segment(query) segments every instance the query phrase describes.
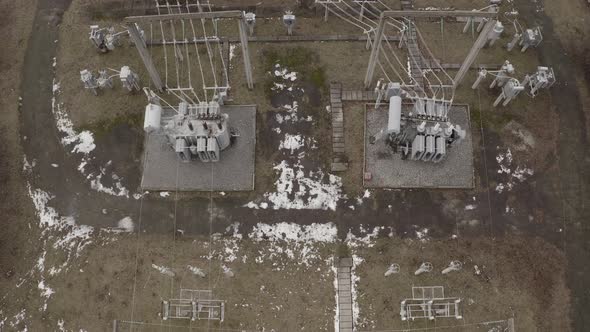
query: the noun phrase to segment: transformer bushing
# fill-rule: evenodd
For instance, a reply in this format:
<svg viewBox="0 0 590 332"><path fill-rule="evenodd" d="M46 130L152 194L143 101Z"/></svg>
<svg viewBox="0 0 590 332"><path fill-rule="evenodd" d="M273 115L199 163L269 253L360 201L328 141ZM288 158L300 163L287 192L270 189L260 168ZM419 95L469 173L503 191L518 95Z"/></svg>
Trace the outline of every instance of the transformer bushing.
<svg viewBox="0 0 590 332"><path fill-rule="evenodd" d="M282 19L283 19L283 23L287 28L288 35L292 35L293 29L295 24L296 18L291 11L286 11Z"/></svg>

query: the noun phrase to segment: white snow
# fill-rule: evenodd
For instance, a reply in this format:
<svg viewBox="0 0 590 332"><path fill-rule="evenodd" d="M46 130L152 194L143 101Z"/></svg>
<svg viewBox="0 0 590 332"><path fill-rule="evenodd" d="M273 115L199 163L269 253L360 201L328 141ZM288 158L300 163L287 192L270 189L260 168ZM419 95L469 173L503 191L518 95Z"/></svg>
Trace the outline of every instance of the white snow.
<svg viewBox="0 0 590 332"><path fill-rule="evenodd" d="M134 223L131 217L127 216L118 221L117 227L122 230L126 231L127 232L133 232L134 230Z"/></svg>
<svg viewBox="0 0 590 332"><path fill-rule="evenodd" d="M416 237L422 242L426 242L429 240L428 235L429 229L427 228L422 228L421 230L417 230L416 233Z"/></svg>
<svg viewBox="0 0 590 332"><path fill-rule="evenodd" d="M230 63L231 61L235 56L235 50L237 46L236 44L230 44L229 49L229 59Z"/></svg>
<svg viewBox="0 0 590 332"><path fill-rule="evenodd" d="M340 199L345 197L341 191L342 181L340 177L330 174L326 177L320 169L316 172L311 171L306 174L303 169L303 167L299 162L291 167L287 161L283 161L273 168L279 177L275 183L276 192L265 193L265 198L272 204L272 209L312 209L335 210ZM256 208L260 205L250 202L246 206L252 208ZM299 190L294 190L296 183Z"/></svg>
<svg viewBox="0 0 590 332"><path fill-rule="evenodd" d="M353 317L354 325L359 325L360 315L360 309L358 301L358 289L357 289L360 278L356 272L357 267L364 262L363 258L355 254L352 255L353 261L353 265L351 269L351 285L352 305Z"/></svg>
<svg viewBox="0 0 590 332"><path fill-rule="evenodd" d="M474 210L476 207L476 205L470 204L466 206L465 205L465 210Z"/></svg>
<svg viewBox="0 0 590 332"><path fill-rule="evenodd" d="M516 183L520 182L524 182L526 179L534 174L533 170L529 168L517 165L514 168L513 160L513 156L510 149L507 149L505 153L500 153L496 156L496 160L498 164L499 168L497 171L498 174L505 174L504 178L505 182L499 184L495 187L496 192L500 193L512 190ZM516 179L519 182L515 182Z"/></svg>
<svg viewBox="0 0 590 332"><path fill-rule="evenodd" d="M160 196L163 197L167 197L171 194L169 192L165 191L161 192L160 191Z"/></svg>
<svg viewBox="0 0 590 332"><path fill-rule="evenodd" d="M289 151L292 155L294 151L299 149L303 147L304 145L304 140L302 136L300 135L296 135L286 134L284 139L280 142L279 149L291 150Z"/></svg>
<svg viewBox="0 0 590 332"><path fill-rule="evenodd" d="M62 145L71 147L71 152L82 154L83 158L81 163L78 168L81 174L85 176L90 180L91 188L100 192L106 193L111 195L128 197L128 190L124 188L121 182L117 181L114 188L107 187L100 183L101 178L104 173L104 168L101 169L101 173L96 176L93 173L87 174L86 169L90 159L90 154L96 147L92 133L86 130L78 133L74 129L73 124L66 111L62 108L62 104L57 101L57 97L60 92L60 83L54 79L53 82L52 112L54 116L57 128L63 136L61 140Z"/></svg>
<svg viewBox="0 0 590 332"><path fill-rule="evenodd" d="M293 223L283 222L271 225L262 223L258 223L249 234L248 237L256 241L260 241L266 239L269 241L283 241L306 242L320 242L333 243L337 238L337 229L335 224L331 223L320 224L318 223L314 223L310 225L301 225Z"/></svg>

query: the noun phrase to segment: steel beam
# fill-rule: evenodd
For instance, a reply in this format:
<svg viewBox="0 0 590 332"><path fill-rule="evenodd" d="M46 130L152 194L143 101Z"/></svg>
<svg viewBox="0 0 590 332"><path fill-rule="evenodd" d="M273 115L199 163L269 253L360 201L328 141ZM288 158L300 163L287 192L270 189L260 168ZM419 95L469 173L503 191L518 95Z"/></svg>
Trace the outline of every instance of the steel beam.
<svg viewBox="0 0 590 332"><path fill-rule="evenodd" d="M365 89L369 88L372 82L375 68L379 57L379 52L381 47L381 43L383 38L385 22L384 16L385 12L383 12L380 17L377 29L376 29L374 41L373 41L371 53L367 70L364 82Z"/></svg>
<svg viewBox="0 0 590 332"><path fill-rule="evenodd" d="M403 11L386 11L382 12L381 16L384 17L401 18L401 17L424 18L456 17L476 17L493 18L497 16L497 11L474 11L458 10L454 11L418 10Z"/></svg>
<svg viewBox="0 0 590 332"><path fill-rule="evenodd" d="M488 36L494 27L496 23L496 19L490 19L485 25L469 52L458 71L454 79L454 87L456 88L460 83L464 77L466 73L471 66L475 60L479 52L488 41Z"/></svg>
<svg viewBox="0 0 590 332"><path fill-rule="evenodd" d="M145 43L140 34L135 23L128 23L127 26L129 33L130 37L134 43L150 77L156 89L161 92L164 90L164 86L162 82L159 74L154 65L150 54L145 45Z"/></svg>
<svg viewBox="0 0 590 332"><path fill-rule="evenodd" d="M238 20L239 28L240 42L242 51L246 78L248 89L253 90L253 78L248 45L248 39L246 23L243 19Z"/></svg>
<svg viewBox="0 0 590 332"><path fill-rule="evenodd" d="M241 11L216 11L212 12L198 12L192 13L170 14L159 15L137 16L132 16L124 18L124 23L145 23L163 21L170 20L193 19L202 19L225 18L242 18L243 12Z"/></svg>

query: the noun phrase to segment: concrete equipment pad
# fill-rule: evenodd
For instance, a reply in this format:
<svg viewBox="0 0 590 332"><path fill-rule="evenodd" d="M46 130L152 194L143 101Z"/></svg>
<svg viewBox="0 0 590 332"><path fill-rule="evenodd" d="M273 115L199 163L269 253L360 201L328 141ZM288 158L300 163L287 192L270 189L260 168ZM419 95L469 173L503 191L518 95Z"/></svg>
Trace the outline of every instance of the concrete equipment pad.
<svg viewBox="0 0 590 332"><path fill-rule="evenodd" d="M170 190L189 191L246 191L254 189L256 126L256 105L226 105L221 107L221 112L229 114L229 126L236 129L239 135L230 147L220 153L220 161L215 163L204 163L200 161L182 162L170 146L165 136L158 133L153 133L146 135L144 147L143 170L141 185L143 190Z"/></svg>
<svg viewBox="0 0 590 332"><path fill-rule="evenodd" d="M386 145L385 140L380 140L373 144L369 144L369 137L378 132L387 124L387 106L375 110L372 104L365 108L366 123L365 132L365 173L370 173L371 180L364 179L364 186L371 188L474 188L473 154L472 139L469 117L469 110L467 105L454 105L448 114L452 123L459 125L466 130L466 138L446 151L448 155L445 160L437 164L429 162L406 160L401 160L401 154L394 154L390 147ZM405 104L402 109L405 114L410 106Z"/></svg>

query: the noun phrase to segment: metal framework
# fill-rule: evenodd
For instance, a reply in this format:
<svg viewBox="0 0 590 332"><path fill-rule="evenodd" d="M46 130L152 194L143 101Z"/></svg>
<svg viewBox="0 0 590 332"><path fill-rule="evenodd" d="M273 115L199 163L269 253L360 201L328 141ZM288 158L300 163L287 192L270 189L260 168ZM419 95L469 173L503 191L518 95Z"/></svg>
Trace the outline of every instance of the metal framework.
<svg viewBox="0 0 590 332"><path fill-rule="evenodd" d="M167 2L163 6L156 2L159 15L137 16L126 17L124 21L128 28L130 36L133 41L155 87L160 92L167 91L175 95L180 99L193 103L201 101L192 84L191 74L190 52L196 53L200 73L203 80L203 92L206 103L208 99L207 94L212 90L215 95L228 89L228 69L223 56L221 42L218 36L217 19L236 19L238 24L247 85L249 89L253 89L253 78L248 45L248 39L244 19L244 13L240 11L211 11L211 6L207 3L202 5L198 0L195 5L187 1L183 5L178 0L175 5ZM161 45L164 49L165 73L165 80L163 81L153 61L151 52L147 48L145 38L139 28L140 24L149 25L150 34L152 38L155 25L162 35ZM217 44L225 78L223 82L218 82L215 72L213 59L215 55L215 44ZM176 72L176 87L168 82L168 58L174 58L174 68ZM206 85L203 66L207 66L207 61L210 65L214 83L211 87ZM204 42L207 52L207 57L202 62L198 45ZM201 20L202 37L197 36L194 20ZM205 23L207 19L211 20L214 30L212 35L208 35ZM179 78L182 75L188 75L188 86L182 85ZM165 27L173 32L171 38L166 36ZM190 44L194 44L194 51L189 50ZM198 12L190 12L193 7L197 8ZM167 45L173 48L170 55ZM161 13L161 9L166 9L168 13ZM205 5L210 11L203 11ZM185 69L182 62L186 63Z"/></svg>
<svg viewBox="0 0 590 332"><path fill-rule="evenodd" d="M400 316L403 321L410 319L411 320L428 318L429 320L433 320L437 318L452 318L461 319L463 318L460 313L459 306L461 299L453 297L445 297L444 292L444 287L440 286L433 286L429 287L412 287L412 298L401 300Z"/></svg>
<svg viewBox="0 0 590 332"><path fill-rule="evenodd" d="M193 321L198 320L217 320L220 322L224 322L225 308L225 302L221 300L212 299L212 290L200 290L180 289L180 298L162 302L162 320L173 319L189 319Z"/></svg>
<svg viewBox="0 0 590 332"><path fill-rule="evenodd" d="M489 20L477 41L474 44L454 79L453 87L457 85L472 64L479 51L485 44L487 35L485 31L489 32L493 27L496 21L497 11L497 7L490 7L488 11L415 11L411 10L407 11L384 11L380 14L372 45L372 49L364 82L365 88L369 88L372 82L376 65L378 64L378 59L381 48L386 23L389 18L403 18L407 19L414 18L434 18L457 17L475 17L488 18Z"/></svg>

